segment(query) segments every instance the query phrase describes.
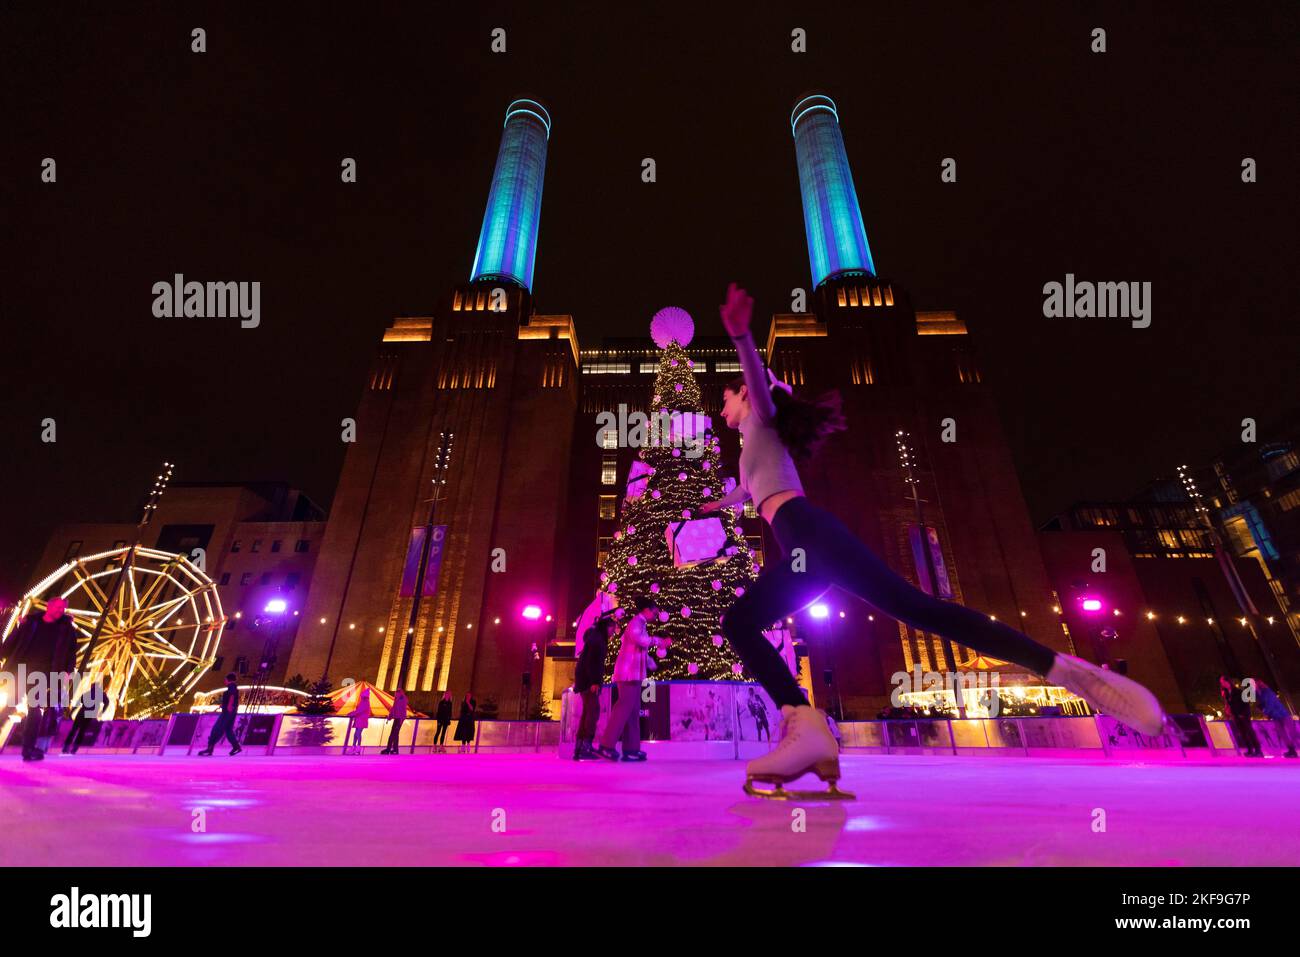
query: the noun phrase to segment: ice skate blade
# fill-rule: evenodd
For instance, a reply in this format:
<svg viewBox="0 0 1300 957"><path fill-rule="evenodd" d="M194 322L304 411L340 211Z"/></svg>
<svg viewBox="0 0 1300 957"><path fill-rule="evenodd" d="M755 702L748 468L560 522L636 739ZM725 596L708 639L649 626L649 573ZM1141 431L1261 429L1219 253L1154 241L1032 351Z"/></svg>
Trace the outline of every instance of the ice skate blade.
<svg viewBox="0 0 1300 957"><path fill-rule="evenodd" d="M775 800L792 800L812 802L834 800L857 800L854 794L839 789L836 782L829 782L826 791L802 790L786 790L781 781L771 781L752 777L747 779L744 788L745 793L751 796ZM755 783L771 783L775 786L770 789L763 789L755 786Z"/></svg>
<svg viewBox="0 0 1300 957"><path fill-rule="evenodd" d="M777 800L797 800L808 801L831 800L856 800L855 795L839 789L838 782L840 776L838 761L819 763L793 775L763 774L748 774L744 789L745 793L754 796ZM783 784L797 779L808 773L813 773L828 785L826 791L786 790ZM758 783L772 784L773 788L768 791L754 786Z"/></svg>

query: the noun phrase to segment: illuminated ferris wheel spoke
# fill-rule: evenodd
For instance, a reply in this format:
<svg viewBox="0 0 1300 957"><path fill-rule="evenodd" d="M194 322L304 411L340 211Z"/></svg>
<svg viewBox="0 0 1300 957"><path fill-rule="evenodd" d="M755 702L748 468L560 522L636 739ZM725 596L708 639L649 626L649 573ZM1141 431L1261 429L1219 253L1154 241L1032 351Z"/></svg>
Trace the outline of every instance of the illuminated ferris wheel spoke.
<svg viewBox="0 0 1300 957"><path fill-rule="evenodd" d="M107 603L107 596L99 587L98 583L91 577L87 575L81 565L77 562L72 569L72 573L81 584L82 590L94 606L97 614L102 614Z"/></svg>
<svg viewBox="0 0 1300 957"><path fill-rule="evenodd" d="M161 569L156 569L142 570L140 574L149 574L156 577L146 588L140 599L140 605L146 606L153 604L156 596L165 583L165 573L168 566L165 566Z"/></svg>

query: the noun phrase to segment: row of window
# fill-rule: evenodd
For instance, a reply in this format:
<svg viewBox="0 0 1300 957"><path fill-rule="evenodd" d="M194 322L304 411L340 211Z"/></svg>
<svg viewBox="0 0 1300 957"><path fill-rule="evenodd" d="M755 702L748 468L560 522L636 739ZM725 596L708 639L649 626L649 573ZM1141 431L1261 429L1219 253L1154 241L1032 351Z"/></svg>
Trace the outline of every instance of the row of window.
<svg viewBox="0 0 1300 957"><path fill-rule="evenodd" d="M600 495L598 505L598 515L600 519L611 520L616 518L616 495ZM744 518L755 518L758 514L752 499L744 502Z"/></svg>
<svg viewBox="0 0 1300 957"><path fill-rule="evenodd" d="M294 551L298 553L306 553L309 549L309 540L300 539L295 542ZM269 552L276 553L281 552L283 547L283 540L272 540ZM261 551L263 540L258 539L251 542L250 552L257 553ZM243 545L242 540L235 540L232 544L230 551L234 553L242 551Z"/></svg>
<svg viewBox="0 0 1300 957"><path fill-rule="evenodd" d="M584 363L581 368L583 374L631 374L633 365L629 362L616 362L600 361ZM740 362L734 360L718 360L713 363L713 372L741 372ZM659 370L659 364L655 362L640 362L639 367L640 374L656 374ZM709 372L707 361L696 359L695 364L695 371L700 373Z"/></svg>
<svg viewBox="0 0 1300 957"><path fill-rule="evenodd" d="M284 586L286 590L294 590L300 582L300 573L292 572L285 575ZM254 578L258 576L252 571L241 574L239 582L240 586L246 586L254 583ZM272 573L263 573L260 577L260 584L264 586L272 584ZM225 586L231 583L232 573L227 572L220 576L219 584Z"/></svg>
<svg viewBox="0 0 1300 957"><path fill-rule="evenodd" d="M841 307L851 307L894 306L894 299L891 285L883 288L875 286L850 286L837 288L837 305Z"/></svg>

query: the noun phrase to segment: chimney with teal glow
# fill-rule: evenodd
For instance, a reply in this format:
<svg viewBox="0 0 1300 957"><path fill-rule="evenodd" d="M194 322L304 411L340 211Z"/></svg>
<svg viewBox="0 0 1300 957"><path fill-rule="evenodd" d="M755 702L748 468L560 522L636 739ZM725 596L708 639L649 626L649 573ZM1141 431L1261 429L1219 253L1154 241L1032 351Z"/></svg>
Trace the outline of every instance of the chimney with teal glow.
<svg viewBox="0 0 1300 957"><path fill-rule="evenodd" d="M846 275L876 274L840 129L836 106L829 97L819 94L801 97L795 104L791 117L813 283L815 288L827 280Z"/></svg>
<svg viewBox="0 0 1300 957"><path fill-rule="evenodd" d="M470 281L509 281L531 291L532 287L547 149L552 120L546 109L535 100L521 99L509 103Z"/></svg>

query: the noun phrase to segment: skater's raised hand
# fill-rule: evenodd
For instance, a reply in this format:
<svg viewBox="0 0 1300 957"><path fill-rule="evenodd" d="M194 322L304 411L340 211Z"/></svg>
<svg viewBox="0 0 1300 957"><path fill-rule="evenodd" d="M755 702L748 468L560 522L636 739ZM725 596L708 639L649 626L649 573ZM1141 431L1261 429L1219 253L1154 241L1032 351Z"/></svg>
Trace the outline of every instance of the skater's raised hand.
<svg viewBox="0 0 1300 957"><path fill-rule="evenodd" d="M752 317L753 300L742 287L733 282L729 284L725 302L720 307L721 321L728 334L733 337L739 337L749 333Z"/></svg>

